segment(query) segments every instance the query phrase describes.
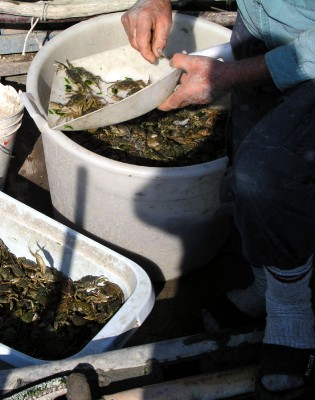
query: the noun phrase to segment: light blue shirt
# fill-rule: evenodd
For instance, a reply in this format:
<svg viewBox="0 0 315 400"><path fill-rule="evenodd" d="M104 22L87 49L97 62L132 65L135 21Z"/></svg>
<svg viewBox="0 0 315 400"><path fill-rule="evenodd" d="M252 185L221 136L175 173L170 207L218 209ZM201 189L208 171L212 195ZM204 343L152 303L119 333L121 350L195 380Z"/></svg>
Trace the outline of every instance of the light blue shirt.
<svg viewBox="0 0 315 400"><path fill-rule="evenodd" d="M240 14L249 32L255 37L264 41L269 51L265 55L266 62L275 84L282 91L306 80L315 79L315 0L237 0L237 2Z"/></svg>

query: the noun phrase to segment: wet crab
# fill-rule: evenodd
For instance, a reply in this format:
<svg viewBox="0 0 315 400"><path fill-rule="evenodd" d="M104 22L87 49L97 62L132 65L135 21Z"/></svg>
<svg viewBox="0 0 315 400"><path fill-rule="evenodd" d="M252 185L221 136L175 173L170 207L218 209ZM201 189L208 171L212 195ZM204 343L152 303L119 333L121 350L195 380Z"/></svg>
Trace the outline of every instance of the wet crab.
<svg viewBox="0 0 315 400"><path fill-rule="evenodd" d="M62 119L68 120L77 118L81 116L97 110L105 106L106 102L104 99L92 94L85 95L82 93L74 93L70 98L66 104L51 102L50 103L49 113L54 113L60 116L60 117L57 121L58 124Z"/></svg>
<svg viewBox="0 0 315 400"><path fill-rule="evenodd" d="M135 93L149 85L150 81L146 83L142 80L134 80L130 78L126 78L125 80L120 80L110 85L107 89L108 94L114 99L114 100L119 101Z"/></svg>
<svg viewBox="0 0 315 400"><path fill-rule="evenodd" d="M101 77L93 74L82 67L76 67L71 63L67 59L65 64L57 61L56 60L57 67L57 71L61 69L64 70L69 81L66 80L66 86L72 84L77 85L78 89L83 92L87 90L91 92L92 91L91 86L94 85L98 88L101 94L101 88L100 84L102 81ZM67 89L71 89L70 87Z"/></svg>

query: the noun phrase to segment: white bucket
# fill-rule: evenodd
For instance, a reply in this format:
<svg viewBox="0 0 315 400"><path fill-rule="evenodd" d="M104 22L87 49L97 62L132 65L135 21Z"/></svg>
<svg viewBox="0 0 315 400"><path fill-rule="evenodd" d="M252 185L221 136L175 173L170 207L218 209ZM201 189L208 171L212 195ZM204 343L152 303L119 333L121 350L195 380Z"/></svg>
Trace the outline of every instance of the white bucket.
<svg viewBox="0 0 315 400"><path fill-rule="evenodd" d="M81 22L62 32L39 51L32 62L28 73L26 85L27 93L25 105L42 134L51 197L57 218L126 255L143 266L153 280L167 280L176 278L199 266L203 266L215 256L227 238L227 225L217 218L219 207L218 188L226 167L226 159L222 158L211 162L192 166L167 168L145 167L128 164L106 158L89 151L70 140L61 131L49 129L47 122L47 112L54 70L54 61L72 60L128 44L128 39L121 23L121 12L97 17ZM188 52L198 51L229 41L231 30L203 19L181 14L174 14L174 22L166 51L170 55L184 50Z"/></svg>
<svg viewBox="0 0 315 400"><path fill-rule="evenodd" d="M24 108L19 95L13 87L9 85L2 85L0 82L0 190L3 190L12 153L17 133L21 125L23 116Z"/></svg>
<svg viewBox="0 0 315 400"><path fill-rule="evenodd" d="M2 131L8 128L11 128L16 125L20 123L21 123L24 113L24 105L21 111L20 111L16 114L3 119L0 119L0 133L1 135Z"/></svg>
<svg viewBox="0 0 315 400"><path fill-rule="evenodd" d="M0 130L0 190L3 190L9 166L16 137L17 132L21 126L21 122L19 122L10 127L6 128Z"/></svg>

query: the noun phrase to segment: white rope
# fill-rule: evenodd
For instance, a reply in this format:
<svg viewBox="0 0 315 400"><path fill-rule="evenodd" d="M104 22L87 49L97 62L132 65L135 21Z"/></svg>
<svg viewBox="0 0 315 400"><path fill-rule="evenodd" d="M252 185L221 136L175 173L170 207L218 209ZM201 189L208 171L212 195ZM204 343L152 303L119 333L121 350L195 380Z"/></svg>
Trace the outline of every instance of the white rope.
<svg viewBox="0 0 315 400"><path fill-rule="evenodd" d="M24 57L26 50L27 42L30 35L32 33L36 26L39 21L46 21L47 19L47 11L48 7L51 2L52 1L38 1L38 4L43 4L41 17L36 18L34 22L34 17L31 18L31 26L25 38L23 47L22 54ZM40 44L35 34L35 39L38 44L39 48L43 47L42 46L41 42Z"/></svg>
<svg viewBox="0 0 315 400"><path fill-rule="evenodd" d="M48 7L51 2L52 1L38 1L38 4L43 4L41 19L41 21L46 21L47 17L47 13Z"/></svg>
<svg viewBox="0 0 315 400"><path fill-rule="evenodd" d="M39 21L40 19L41 18L36 18L35 23L34 21L34 17L32 17L31 20L31 27L28 32L25 38L24 43L22 54L24 56L25 54L27 42L30 35Z"/></svg>

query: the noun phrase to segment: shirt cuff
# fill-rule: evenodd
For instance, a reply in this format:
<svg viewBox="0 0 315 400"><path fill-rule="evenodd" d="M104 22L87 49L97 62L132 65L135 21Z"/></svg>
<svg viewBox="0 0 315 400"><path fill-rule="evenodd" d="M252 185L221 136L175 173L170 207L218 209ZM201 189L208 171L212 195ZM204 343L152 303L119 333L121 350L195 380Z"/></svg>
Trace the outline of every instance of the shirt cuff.
<svg viewBox="0 0 315 400"><path fill-rule="evenodd" d="M283 91L300 83L310 78L306 75L301 69L299 65L298 58L295 49L294 42L286 45L278 47L266 53L265 56L266 63L275 84L279 90Z"/></svg>

